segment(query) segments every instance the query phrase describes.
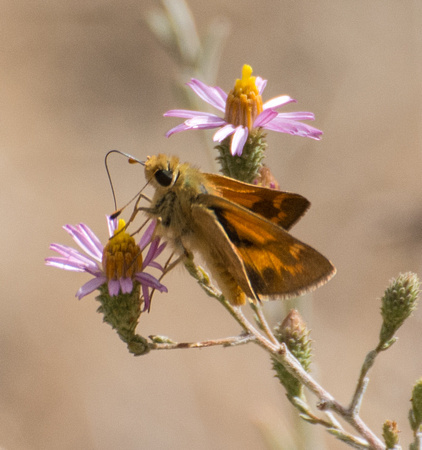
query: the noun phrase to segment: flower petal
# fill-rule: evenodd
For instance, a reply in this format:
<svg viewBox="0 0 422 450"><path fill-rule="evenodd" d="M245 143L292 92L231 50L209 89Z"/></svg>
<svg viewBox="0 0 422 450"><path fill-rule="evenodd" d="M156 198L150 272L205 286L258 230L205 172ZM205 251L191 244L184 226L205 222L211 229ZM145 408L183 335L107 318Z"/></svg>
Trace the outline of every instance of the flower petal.
<svg viewBox="0 0 422 450"><path fill-rule="evenodd" d="M225 138L234 133L236 129L234 125L230 124L226 124L226 125L216 132L213 137L213 141L216 142L220 142L224 140Z"/></svg>
<svg viewBox="0 0 422 450"><path fill-rule="evenodd" d="M192 79L187 84L200 98L216 108L217 109L223 112L225 111L225 106L227 95L220 89L206 85L206 84L196 79Z"/></svg>
<svg viewBox="0 0 422 450"><path fill-rule="evenodd" d="M184 123L182 123L171 129L164 135L168 138L172 135L176 133L177 133L191 129L192 128L188 126Z"/></svg>
<svg viewBox="0 0 422 450"><path fill-rule="evenodd" d="M147 228L145 232L143 234L138 244L138 245L142 251L150 242L156 226L156 220L152 220L150 224Z"/></svg>
<svg viewBox="0 0 422 450"><path fill-rule="evenodd" d="M227 100L228 95L221 87L217 86L215 86L214 89L218 92L221 97L223 101L224 106L224 110L225 112L225 107Z"/></svg>
<svg viewBox="0 0 422 450"><path fill-rule="evenodd" d="M164 249L166 245L166 243L162 244L164 245L159 246L160 240L160 238L155 238L151 243L146 256L143 261L142 268L144 269L151 264L152 261L159 256Z"/></svg>
<svg viewBox="0 0 422 450"><path fill-rule="evenodd" d="M262 95L263 92L266 86L267 82L268 81L259 76L257 76L255 82L256 85L258 89L260 95Z"/></svg>
<svg viewBox="0 0 422 450"><path fill-rule="evenodd" d="M258 115L254 122L253 127L256 128L264 126L267 123L273 119L278 115L277 111L276 111L272 109L264 110L264 111Z"/></svg>
<svg viewBox="0 0 422 450"><path fill-rule="evenodd" d="M133 290L133 283L131 278L122 278L118 281L120 281L120 285L121 291L123 294L127 294L132 292Z"/></svg>
<svg viewBox="0 0 422 450"><path fill-rule="evenodd" d="M144 272L140 272L138 273L133 277L143 285L159 290L161 292L168 292L167 287L160 283L155 277L150 274Z"/></svg>
<svg viewBox="0 0 422 450"><path fill-rule="evenodd" d="M108 287L109 295L112 296L116 296L119 294L120 290L120 284L119 280L112 279L108 281Z"/></svg>
<svg viewBox="0 0 422 450"><path fill-rule="evenodd" d="M47 257L49 258L45 258L45 263L46 265L55 267L66 270L79 272L83 272L85 271L84 267L81 267L80 263L77 261L71 261L68 259L60 257Z"/></svg>
<svg viewBox="0 0 422 450"><path fill-rule="evenodd" d="M315 115L311 112L291 112L287 113L283 112L284 113L279 113L279 117L283 119L300 120L315 120Z"/></svg>
<svg viewBox="0 0 422 450"><path fill-rule="evenodd" d="M142 284L141 286L142 290L142 294L144 301L144 306L142 310L142 312L145 312L147 309L148 311L150 310L150 306L151 300L149 293L149 288L145 285Z"/></svg>
<svg viewBox="0 0 422 450"><path fill-rule="evenodd" d="M80 226L84 224L80 224L76 226L68 225L62 226L71 236L76 243L89 255L98 261L101 261L102 253L100 254L96 245L96 243L91 240L91 235L87 234L85 229Z"/></svg>
<svg viewBox="0 0 422 450"><path fill-rule="evenodd" d="M88 265L83 264L78 260L72 257L62 258L64 257L49 257L45 259L45 265L53 266L61 269L79 272L86 272L91 274L97 276L102 273L102 272L96 264Z"/></svg>
<svg viewBox="0 0 422 450"><path fill-rule="evenodd" d="M225 120L220 118L217 116L199 116L192 118L185 121L185 124L194 129L210 129L214 128L219 127L226 124Z"/></svg>
<svg viewBox="0 0 422 450"><path fill-rule="evenodd" d="M97 277L95 278L90 280L86 283L77 291L76 296L80 299L97 289L106 282L106 277L104 276L102 277Z"/></svg>
<svg viewBox="0 0 422 450"><path fill-rule="evenodd" d="M323 134L321 130L315 128L303 123L296 121L279 117L277 117L266 124L263 128L270 130L287 133L298 136L311 138L314 139L319 140Z"/></svg>
<svg viewBox="0 0 422 450"><path fill-rule="evenodd" d="M78 264L81 269L85 269L85 268L89 267L93 269L98 267L97 263L84 255L75 249L64 245L58 244L51 244L49 248L54 251L55 251L63 256L62 260L64 261L66 260L72 263Z"/></svg>
<svg viewBox="0 0 422 450"><path fill-rule="evenodd" d="M204 112L191 110L177 109L175 110L170 110L163 114L164 117L173 117L186 118L188 119L199 116L205 116L209 115L212 116L216 116L215 114Z"/></svg>
<svg viewBox="0 0 422 450"><path fill-rule="evenodd" d="M85 255L81 253L77 250L71 247L65 245L54 243L52 244L51 244L49 248L54 251L55 251L63 256L67 257L71 256L75 258L80 258L81 262L93 262L92 260Z"/></svg>
<svg viewBox="0 0 422 450"><path fill-rule="evenodd" d="M159 255L160 255L165 248L167 244L167 242L163 242L158 248L156 252L157 257Z"/></svg>
<svg viewBox="0 0 422 450"><path fill-rule="evenodd" d="M93 250L96 249L96 257L100 259L101 261L104 248L104 247L100 241L99 239L88 226L82 223L81 222L80 227L80 228L83 233L87 238L91 245Z"/></svg>
<svg viewBox="0 0 422 450"><path fill-rule="evenodd" d="M269 109L276 109L287 104L292 102L296 102L296 100L287 95L283 95L274 98L267 101L263 104L263 108L264 110Z"/></svg>
<svg viewBox="0 0 422 450"><path fill-rule="evenodd" d="M149 263L148 266L151 267L155 268L163 272L164 271L164 267L163 269L162 265L155 261L153 261Z"/></svg>
<svg viewBox="0 0 422 450"><path fill-rule="evenodd" d="M248 137L248 128L246 127L238 126L233 136L231 146L231 152L233 156L236 155L241 156L243 151L244 144L245 144Z"/></svg>
<svg viewBox="0 0 422 450"><path fill-rule="evenodd" d="M117 218L113 219L110 218L110 216L106 216L108 228L109 233L109 237L112 237L114 234L114 232L117 228L118 222Z"/></svg>

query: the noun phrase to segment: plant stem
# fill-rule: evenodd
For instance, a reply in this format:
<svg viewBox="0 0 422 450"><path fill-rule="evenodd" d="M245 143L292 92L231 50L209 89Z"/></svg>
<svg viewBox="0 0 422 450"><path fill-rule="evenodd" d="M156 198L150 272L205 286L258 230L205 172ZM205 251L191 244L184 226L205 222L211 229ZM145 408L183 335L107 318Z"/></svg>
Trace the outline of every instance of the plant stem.
<svg viewBox="0 0 422 450"><path fill-rule="evenodd" d="M268 323L264 314L263 313L262 304L260 303L250 303L250 305L253 310L256 314L260 325L267 336L273 344L278 345L278 342L273 333Z"/></svg>
<svg viewBox="0 0 422 450"><path fill-rule="evenodd" d="M211 283L206 273L195 265L192 259L187 259L184 264L188 270L207 294L217 299L230 313L251 339L249 339L263 348L275 358L294 376L319 398L318 408L322 411L334 411L353 427L367 442L372 450L385 450L385 446L382 442L372 431L358 415L361 400L367 384L366 375L373 364L376 355L381 349L372 354L370 352L364 362L356 391L349 408L344 407L327 391L317 383L314 379L293 356L284 343L274 342L271 338L272 333L267 333L268 324L263 316L262 311L258 314L259 308L255 308L264 331L269 337L263 336L245 317L240 307L233 307ZM352 439L348 437L347 441L356 448L363 448L363 444L358 442L358 438ZM329 431L333 434L340 432L339 440L345 436L344 430L333 428Z"/></svg>
<svg viewBox="0 0 422 450"><path fill-rule="evenodd" d="M360 374L354 394L349 409L358 415L359 412L363 396L369 381L367 375L369 371L373 365L376 357L380 351L375 350L371 350L367 355L362 366Z"/></svg>
<svg viewBox="0 0 422 450"><path fill-rule="evenodd" d="M362 420L357 413L349 408L346 408L336 401L335 398L324 389L308 374L285 346L283 343L279 345L285 349L274 353L273 354L286 369L297 378L320 399L318 406L319 410L331 410L337 413L358 431L361 436L363 436L373 449L380 450L386 449L384 445L381 441ZM271 351L268 347L267 351Z"/></svg>
<svg viewBox="0 0 422 450"><path fill-rule="evenodd" d="M204 341L196 342L186 342L182 343L172 342L154 342L149 345L152 350L164 350L179 349L200 348L216 346L233 346L242 345L250 342L251 341L255 340L255 337L251 335L239 335L241 336L229 337L220 339ZM155 336L150 336L150 339L154 340Z"/></svg>

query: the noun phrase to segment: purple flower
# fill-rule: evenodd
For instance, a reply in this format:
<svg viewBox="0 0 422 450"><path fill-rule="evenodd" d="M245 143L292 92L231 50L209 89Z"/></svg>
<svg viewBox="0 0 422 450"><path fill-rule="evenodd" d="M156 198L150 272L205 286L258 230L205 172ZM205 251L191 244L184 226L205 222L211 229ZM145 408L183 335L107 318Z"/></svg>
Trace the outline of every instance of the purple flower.
<svg viewBox="0 0 422 450"><path fill-rule="evenodd" d="M80 299L107 283L109 295L116 296L120 293L126 294L133 292L133 280L140 283L144 300L144 311L150 308L150 296L149 289L156 289L162 292L167 292L167 288L163 285L152 275L144 271L148 266L163 271L161 265L155 260L162 252L166 244L160 244L160 238L152 238L156 223L152 222L137 244L131 236L124 229L125 223L122 219L118 221L107 218L110 238L105 247L87 225L81 224L75 226L67 225L63 227L85 253L84 254L74 248L59 244L51 244L50 249L62 255L57 257L49 257L45 259L45 264L67 270L79 272L86 272L94 277L82 286L75 295ZM142 260L142 252L149 246L146 256Z"/></svg>
<svg viewBox="0 0 422 450"><path fill-rule="evenodd" d="M166 133L166 138L175 133L192 129L207 129L220 128L214 135L213 141L221 142L232 135L231 150L232 155L241 155L249 134L255 129L260 128L319 140L323 132L302 122L302 120L314 120L314 113L308 112L277 113L276 109L289 103L297 101L286 95L280 96L263 103L261 96L265 88L267 81L259 77L252 77L252 67L244 65L242 71L242 79L237 79L234 89L227 94L219 87L211 87L196 79L192 79L187 85L203 100L224 113L224 118L211 113L188 110L170 110L165 113L164 117L178 117L186 119L185 122L173 128Z"/></svg>

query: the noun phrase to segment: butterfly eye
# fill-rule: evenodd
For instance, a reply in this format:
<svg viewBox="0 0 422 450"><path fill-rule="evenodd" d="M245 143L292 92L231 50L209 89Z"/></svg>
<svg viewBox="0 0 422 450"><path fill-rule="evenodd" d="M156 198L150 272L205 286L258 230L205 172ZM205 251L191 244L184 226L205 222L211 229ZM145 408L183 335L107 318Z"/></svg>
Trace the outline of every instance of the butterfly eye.
<svg viewBox="0 0 422 450"><path fill-rule="evenodd" d="M164 187L168 187L172 182L173 178L173 171L169 170L163 170L159 169L161 170L157 170L155 174L154 173L155 178L160 185Z"/></svg>

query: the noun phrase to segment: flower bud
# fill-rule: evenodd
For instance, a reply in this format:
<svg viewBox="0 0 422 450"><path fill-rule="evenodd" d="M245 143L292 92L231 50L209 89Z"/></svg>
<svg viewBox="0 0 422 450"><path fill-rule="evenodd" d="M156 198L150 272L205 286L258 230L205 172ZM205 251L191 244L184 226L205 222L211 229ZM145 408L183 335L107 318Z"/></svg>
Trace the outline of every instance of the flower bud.
<svg viewBox="0 0 422 450"><path fill-rule="evenodd" d="M415 385L412 392L412 396L411 401L412 407L409 412L409 416L410 424L412 429L415 433L422 432L422 378L420 378Z"/></svg>
<svg viewBox="0 0 422 450"><path fill-rule="evenodd" d="M386 444L386 448L389 449L394 449L396 445L397 445L399 441L399 437L398 434L401 430L398 430L397 423L394 421L386 420L383 425L383 437Z"/></svg>
<svg viewBox="0 0 422 450"><path fill-rule="evenodd" d="M409 272L404 274L400 274L398 278L391 281L390 285L386 290L382 299L381 313L383 318L383 323L380 335L380 339L381 343L387 343L394 335L397 330L412 313L416 309L419 292L419 287L420 283L416 274Z"/></svg>
<svg viewBox="0 0 422 450"><path fill-rule="evenodd" d="M297 310L292 309L280 325L275 328L275 336L279 342L284 343L306 371L310 372L311 352L311 339L308 337L310 332L307 328L305 323ZM303 385L292 375L286 370L282 364L273 358L273 367L276 372L276 376L278 377L290 396L299 397L303 397Z"/></svg>

